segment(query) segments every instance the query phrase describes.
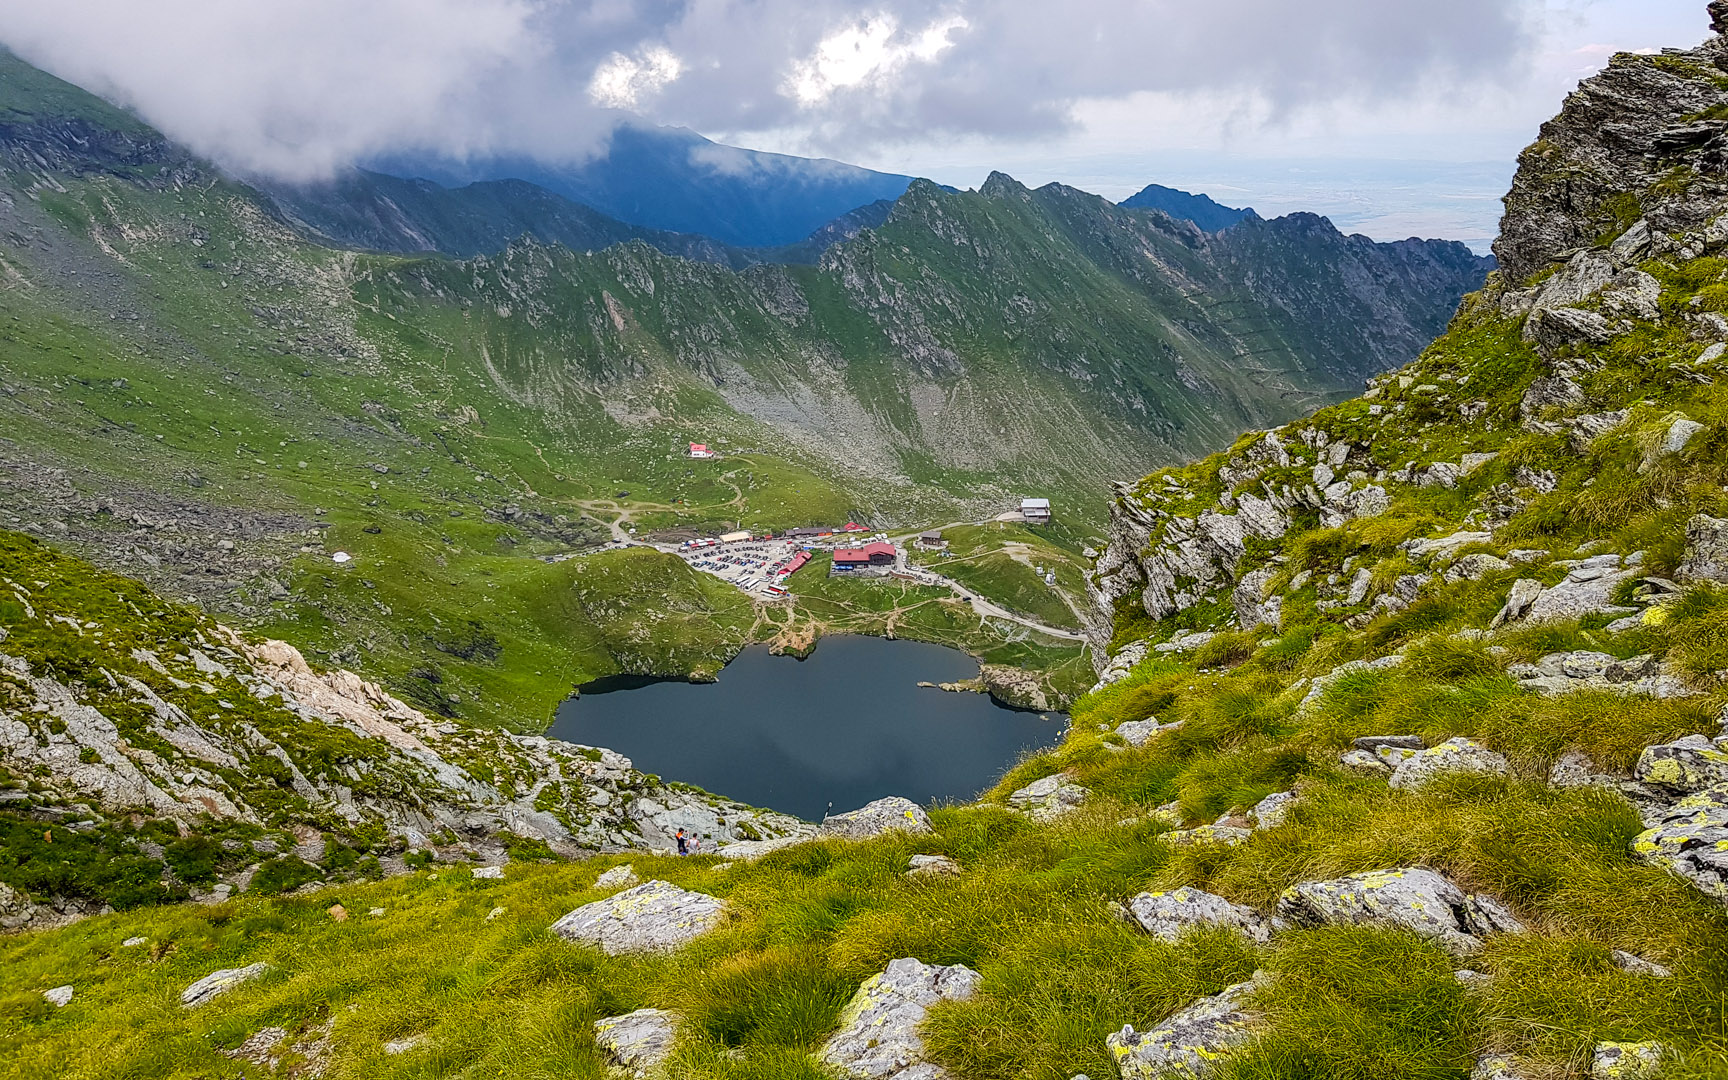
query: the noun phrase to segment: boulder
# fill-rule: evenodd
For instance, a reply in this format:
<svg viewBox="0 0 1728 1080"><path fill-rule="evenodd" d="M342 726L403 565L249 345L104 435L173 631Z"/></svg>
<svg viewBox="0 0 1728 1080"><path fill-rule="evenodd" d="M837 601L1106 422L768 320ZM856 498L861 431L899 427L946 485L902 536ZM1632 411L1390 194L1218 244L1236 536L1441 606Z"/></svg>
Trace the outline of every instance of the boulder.
<svg viewBox="0 0 1728 1080"><path fill-rule="evenodd" d="M1665 812L1655 824L1638 835L1631 844L1634 856L1649 864L1664 867L1715 899L1728 904L1728 784L1721 784L1683 797Z"/></svg>
<svg viewBox="0 0 1728 1080"><path fill-rule="evenodd" d="M1728 750L1720 743L1700 734L1688 736L1670 743L1648 746L1641 753L1633 774L1638 780L1677 792L1693 792L1721 784L1728 784Z"/></svg>
<svg viewBox="0 0 1728 1080"><path fill-rule="evenodd" d="M75 993L74 987L70 985L61 985L42 992L42 996L51 1004L58 1008L64 1007L72 1001Z"/></svg>
<svg viewBox="0 0 1728 1080"><path fill-rule="evenodd" d="M1459 773L1475 773L1499 775L1511 775L1511 769L1506 757L1465 738L1452 738L1432 748L1412 752L1398 763L1389 782L1395 788L1416 788L1443 775Z"/></svg>
<svg viewBox="0 0 1728 1080"><path fill-rule="evenodd" d="M724 855L729 859L751 861L781 849L810 841L818 834L815 826L809 826L804 831L794 832L783 836L757 840L746 840L723 845L717 850L717 854Z"/></svg>
<svg viewBox="0 0 1728 1080"><path fill-rule="evenodd" d="M1472 954L1481 947L1480 936L1496 931L1519 932L1525 929L1520 921L1492 898L1468 895L1442 875L1420 867L1362 872L1334 880L1303 882L1286 889L1277 904L1277 914L1297 925L1377 925L1404 929L1434 940L1456 954Z"/></svg>
<svg viewBox="0 0 1728 1080"><path fill-rule="evenodd" d="M1195 926L1225 926L1239 930L1255 941L1263 943L1270 939L1270 924L1266 918L1250 907L1233 903L1215 894L1184 886L1173 890L1142 893L1130 899L1127 906L1135 921L1149 933L1169 941L1175 941L1185 929Z"/></svg>
<svg viewBox="0 0 1728 1080"><path fill-rule="evenodd" d="M604 1018L594 1022L596 1044L607 1056L609 1064L626 1071L628 1075L639 1080L649 1075L669 1057L676 1039L679 1016L675 1013L659 1009L645 1008L620 1016Z"/></svg>
<svg viewBox="0 0 1728 1080"><path fill-rule="evenodd" d="M1340 764L1350 771L1372 776L1383 776L1392 772L1391 767L1372 752L1358 749L1353 749L1340 755Z"/></svg>
<svg viewBox="0 0 1728 1080"><path fill-rule="evenodd" d="M1475 531L1460 531L1444 537L1414 540L1401 545L1413 558L1425 558L1436 555L1449 556L1465 546L1492 543L1492 533Z"/></svg>
<svg viewBox="0 0 1728 1080"><path fill-rule="evenodd" d="M1277 826L1288 819L1290 808L1299 798L1293 790L1269 794L1248 811L1247 816L1255 828L1267 828Z"/></svg>
<svg viewBox="0 0 1728 1080"><path fill-rule="evenodd" d="M959 876L962 872L962 867L952 859L944 855L918 854L911 856L906 874L915 877L946 877Z"/></svg>
<svg viewBox="0 0 1728 1080"><path fill-rule="evenodd" d="M1476 581L1489 573L1511 569L1511 563L1490 554L1482 553L1473 553L1461 557L1448 567L1443 576L1445 581L1454 582L1465 580Z"/></svg>
<svg viewBox="0 0 1728 1080"><path fill-rule="evenodd" d="M818 1061L846 1077L861 1080L939 1080L949 1074L926 1061L920 1028L929 1008L940 1001L971 999L981 979L977 972L962 965L946 966L927 965L911 957L893 960L884 971L867 979L838 1018L838 1029L817 1054Z"/></svg>
<svg viewBox="0 0 1728 1080"><path fill-rule="evenodd" d="M620 889L630 887L640 883L640 879L634 869L633 864L625 864L608 869L599 875L594 883L594 889Z"/></svg>
<svg viewBox="0 0 1728 1080"><path fill-rule="evenodd" d="M1520 680L1521 686L1549 697L1586 690L1669 698L1687 696L1695 693L1678 675L1663 670L1663 665L1654 656L1646 655L1623 660L1606 653L1582 651L1548 654L1534 664L1515 664L1508 667L1508 674Z"/></svg>
<svg viewBox="0 0 1728 1080"><path fill-rule="evenodd" d="M1262 567L1242 575L1232 593L1232 601L1239 627L1245 631L1261 625L1277 628L1281 621L1282 596L1270 595L1269 587L1278 573L1274 567Z"/></svg>
<svg viewBox="0 0 1728 1080"><path fill-rule="evenodd" d="M1382 749L1391 748L1414 751L1426 749L1426 743L1420 735L1377 735L1352 738L1352 748L1377 754Z"/></svg>
<svg viewBox="0 0 1728 1080"><path fill-rule="evenodd" d="M917 804L903 797L887 797L872 802L857 810L825 817L819 830L821 835L854 840L863 840L894 831L921 834L933 833L927 813Z"/></svg>
<svg viewBox="0 0 1728 1080"><path fill-rule="evenodd" d="M1590 1080L1652 1080L1660 1074L1662 1062L1667 1050L1660 1042L1603 1042L1595 1045L1592 1052L1590 1070Z"/></svg>
<svg viewBox="0 0 1728 1080"><path fill-rule="evenodd" d="M1035 781L1011 793L1007 801L1010 808L1027 814L1035 820L1049 820L1076 809L1086 801L1090 794L1090 789L1070 782L1063 774L1054 774Z"/></svg>
<svg viewBox="0 0 1728 1080"><path fill-rule="evenodd" d="M502 880L505 875L502 866L484 866L472 868L471 873L474 879Z"/></svg>
<svg viewBox="0 0 1728 1080"><path fill-rule="evenodd" d="M181 994L181 1005L188 1008L200 1006L242 984L258 978L270 970L270 964L258 962L241 968L217 970L189 985Z"/></svg>
<svg viewBox="0 0 1728 1080"><path fill-rule="evenodd" d="M1684 582L1710 581L1728 584L1728 519L1717 518L1704 514L1697 514L1689 519L1686 526L1686 543L1683 560L1676 573L1678 580Z"/></svg>
<svg viewBox="0 0 1728 1080"><path fill-rule="evenodd" d="M1136 747L1142 747L1155 736L1165 731L1174 730L1182 726L1180 720L1167 724L1161 724L1154 716L1137 721L1126 721L1116 727L1115 733L1119 735L1130 745Z"/></svg>
<svg viewBox="0 0 1728 1080"><path fill-rule="evenodd" d="M596 946L609 955L673 950L716 926L721 919L724 902L710 895L688 891L664 881L652 880L613 896L581 906L557 920L550 928L553 933L572 942Z"/></svg>
<svg viewBox="0 0 1728 1080"><path fill-rule="evenodd" d="M1168 1080L1172 1076L1202 1077L1215 1062L1251 1036L1255 1018L1247 1009L1249 996L1256 984L1252 981L1236 984L1165 1019L1158 1027L1139 1033L1130 1025L1106 1037L1106 1044L1117 1065L1122 1080Z"/></svg>

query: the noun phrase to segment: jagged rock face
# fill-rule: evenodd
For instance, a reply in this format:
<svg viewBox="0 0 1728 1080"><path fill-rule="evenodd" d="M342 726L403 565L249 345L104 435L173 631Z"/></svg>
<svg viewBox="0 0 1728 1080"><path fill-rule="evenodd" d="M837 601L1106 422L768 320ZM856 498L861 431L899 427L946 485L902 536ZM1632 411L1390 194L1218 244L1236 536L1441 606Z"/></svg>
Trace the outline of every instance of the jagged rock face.
<svg viewBox="0 0 1728 1080"><path fill-rule="evenodd" d="M1728 121L1694 117L1728 101L1728 92L1718 85L1728 53L1721 39L1713 37L1687 53L1672 49L1659 56L1618 54L1603 72L1584 81L1567 99L1559 115L1542 125L1538 140L1521 153L1494 251L1506 280L1515 286L1576 249L1593 247L1603 234L1626 229L1625 193L1638 192L1651 229L1674 235L1701 231L1720 210L1719 202L1728 189L1721 179L1728 163ZM1675 169L1686 170L1694 185L1673 197L1663 197L1652 190Z"/></svg>

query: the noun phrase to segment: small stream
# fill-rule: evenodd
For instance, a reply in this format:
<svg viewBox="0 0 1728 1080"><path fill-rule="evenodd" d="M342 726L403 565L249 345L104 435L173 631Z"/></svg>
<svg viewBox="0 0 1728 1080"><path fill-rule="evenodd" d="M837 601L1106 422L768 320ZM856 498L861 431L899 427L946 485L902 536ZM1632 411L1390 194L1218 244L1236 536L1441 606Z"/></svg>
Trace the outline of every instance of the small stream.
<svg viewBox="0 0 1728 1080"><path fill-rule="evenodd" d="M631 758L637 769L699 786L717 794L815 821L890 794L926 804L933 799L969 799L990 785L1027 750L1055 745L1066 725L1065 715L1009 709L982 694L945 692L916 685L976 678L978 662L958 651L924 643L859 636L825 637L807 660L771 655L765 646L749 647L721 671L718 683L704 684L619 675L583 685L580 695L561 704L548 736L613 749Z"/></svg>

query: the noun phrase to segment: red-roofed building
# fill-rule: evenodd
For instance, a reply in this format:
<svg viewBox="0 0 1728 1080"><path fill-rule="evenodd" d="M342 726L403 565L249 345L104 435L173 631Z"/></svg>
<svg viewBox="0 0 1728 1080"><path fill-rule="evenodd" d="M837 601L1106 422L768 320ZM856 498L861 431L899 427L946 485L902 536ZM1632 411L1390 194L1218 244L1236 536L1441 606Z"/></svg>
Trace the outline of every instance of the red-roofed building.
<svg viewBox="0 0 1728 1080"><path fill-rule="evenodd" d="M810 560L811 556L809 552L805 551L800 551L793 556L786 566L782 573L782 576L788 576L800 569Z"/></svg>
<svg viewBox="0 0 1728 1080"><path fill-rule="evenodd" d="M841 530L848 533L865 532L869 531L868 527L857 523L849 521Z"/></svg>
<svg viewBox="0 0 1728 1080"><path fill-rule="evenodd" d="M896 558L896 550L894 546L885 542L874 542L863 547L851 549L841 548L834 550L833 561L837 567L848 568L867 565L876 566L894 565Z"/></svg>
<svg viewBox="0 0 1728 1080"><path fill-rule="evenodd" d="M689 446L688 456L692 458L713 458L716 454L705 444L691 442Z"/></svg>

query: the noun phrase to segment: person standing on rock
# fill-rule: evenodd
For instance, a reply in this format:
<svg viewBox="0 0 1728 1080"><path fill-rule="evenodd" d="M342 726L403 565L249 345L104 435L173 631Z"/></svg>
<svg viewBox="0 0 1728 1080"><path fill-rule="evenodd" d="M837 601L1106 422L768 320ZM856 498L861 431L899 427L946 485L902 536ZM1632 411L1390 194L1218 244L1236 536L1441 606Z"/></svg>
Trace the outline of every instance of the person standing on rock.
<svg viewBox="0 0 1728 1080"><path fill-rule="evenodd" d="M682 856L688 855L687 840L684 830L678 829L675 837L677 849L677 853Z"/></svg>

